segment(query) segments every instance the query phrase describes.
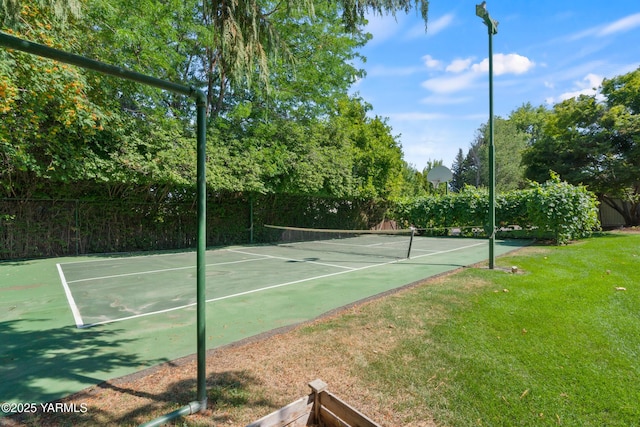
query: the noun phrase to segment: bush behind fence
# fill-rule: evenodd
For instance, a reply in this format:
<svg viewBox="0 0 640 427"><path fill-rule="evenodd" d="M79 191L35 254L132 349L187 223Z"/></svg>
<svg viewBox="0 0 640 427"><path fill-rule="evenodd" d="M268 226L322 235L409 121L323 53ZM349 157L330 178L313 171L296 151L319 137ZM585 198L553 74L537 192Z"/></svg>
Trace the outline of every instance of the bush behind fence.
<svg viewBox="0 0 640 427"><path fill-rule="evenodd" d="M167 197L144 202L118 199L98 200L64 200L0 199L0 260L104 253L196 248L197 235L196 203L194 197L181 198L180 202ZM338 199L272 194L221 193L209 196L207 203L207 246L269 242L274 233L265 229L262 224L285 225L316 228L369 229L385 219L393 219L403 227L414 226L433 230L430 234L445 235L458 226L462 235L487 236L488 196L486 190L468 187L459 193L429 196L394 202ZM500 231L516 224L520 230L516 233L498 234L503 237L530 237L551 239L560 244L590 235L592 231L599 228L596 197L583 187L572 186L555 178L544 184L532 183L530 188L497 196L496 215Z"/></svg>
<svg viewBox="0 0 640 427"><path fill-rule="evenodd" d="M586 237L601 227L598 218L598 203L595 195L582 186L574 186L562 181L555 175L551 180L542 184L532 182L530 188L503 193L496 197L497 237L518 237L548 239L560 244L564 244L571 240ZM488 190L467 187L460 192L446 195L437 195L401 201L396 204L390 213L391 217L404 226L412 225L424 229L427 233L441 235L456 227L462 228L462 233L487 236L492 231L486 229L489 207Z"/></svg>

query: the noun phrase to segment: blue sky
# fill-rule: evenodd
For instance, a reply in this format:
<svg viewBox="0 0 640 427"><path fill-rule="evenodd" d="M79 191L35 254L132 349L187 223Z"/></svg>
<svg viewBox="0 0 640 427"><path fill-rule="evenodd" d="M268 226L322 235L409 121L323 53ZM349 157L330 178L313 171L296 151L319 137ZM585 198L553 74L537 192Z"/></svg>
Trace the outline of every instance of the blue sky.
<svg viewBox="0 0 640 427"><path fill-rule="evenodd" d="M399 135L406 161L420 170L431 160L442 160L450 168L459 149L466 153L478 128L488 120L488 31L482 20L475 15L475 5L481 1L467 0L431 0L427 34L420 16L415 13L370 18L367 29L374 37L360 52L368 59L360 65L368 74L352 89L373 106L371 114L386 117L394 135ZM609 78L632 71L640 66L640 0L581 1L565 0L489 0L486 7L492 18L499 22L498 33L493 38L494 70L494 113L504 117L524 103L549 106L580 93L592 94L603 78Z"/></svg>

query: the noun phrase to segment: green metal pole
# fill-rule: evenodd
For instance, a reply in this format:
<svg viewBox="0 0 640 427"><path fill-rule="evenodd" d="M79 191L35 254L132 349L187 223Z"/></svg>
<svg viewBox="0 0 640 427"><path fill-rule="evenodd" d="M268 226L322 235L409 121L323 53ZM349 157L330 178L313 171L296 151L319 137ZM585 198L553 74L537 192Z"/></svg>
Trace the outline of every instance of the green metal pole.
<svg viewBox="0 0 640 427"><path fill-rule="evenodd" d="M76 230L75 235L76 244L75 242L76 252L76 256L80 255L79 254L80 233L79 226L79 200L75 199L75 226Z"/></svg>
<svg viewBox="0 0 640 427"><path fill-rule="evenodd" d="M489 244L489 268L494 270L495 264L495 250L494 252L495 242L496 223L495 214L495 157L494 134L493 94L493 58L492 39L493 35L497 33L498 22L492 19L489 14L486 7L486 1L481 2L483 3L476 5L476 15L482 19L488 29L489 41L489 138L489 216L488 220Z"/></svg>
<svg viewBox="0 0 640 427"><path fill-rule="evenodd" d="M250 225L249 229L250 233L250 244L254 244L254 197L253 193L250 193L249 199L250 207Z"/></svg>
<svg viewBox="0 0 640 427"><path fill-rule="evenodd" d="M489 193L489 255L489 268L494 270L495 264L495 232L496 228L495 207L495 192L496 188L495 171L495 156L494 133L493 93L493 64L492 43L493 31L492 27L488 27L489 39L489 117Z"/></svg>
<svg viewBox="0 0 640 427"><path fill-rule="evenodd" d="M200 410L205 411L207 404L206 381L206 264L206 173L206 100L203 95L197 99L197 213L198 227L197 250L197 398L200 403Z"/></svg>
<svg viewBox="0 0 640 427"><path fill-rule="evenodd" d="M198 224L197 251L197 357L197 395L198 401L188 405L170 415L174 417L206 410L207 397L206 392L206 313L205 309L206 299L205 295L206 285L206 180L205 172L206 168L206 98L203 92L194 88L166 81L122 68L25 40L0 32L0 45L9 48L62 62L144 84L188 96L196 100L197 110L197 217Z"/></svg>

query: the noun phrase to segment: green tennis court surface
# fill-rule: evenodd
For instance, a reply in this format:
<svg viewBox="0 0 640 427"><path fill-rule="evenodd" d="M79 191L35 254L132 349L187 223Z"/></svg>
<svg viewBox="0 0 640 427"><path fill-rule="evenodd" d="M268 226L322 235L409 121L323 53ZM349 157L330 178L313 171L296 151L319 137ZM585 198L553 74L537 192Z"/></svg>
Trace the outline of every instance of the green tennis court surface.
<svg viewBox="0 0 640 427"><path fill-rule="evenodd" d="M0 268L0 383L0 402L43 402L53 400L95 384L195 352L195 291L196 285L195 252L180 252L137 256L94 256L1 263ZM485 260L489 253L487 240L415 237L407 260L408 236L367 236L347 240L258 246L239 246L207 251L207 348L213 348L264 332L314 318L331 310L430 276ZM529 242L498 241L495 246L498 256Z"/></svg>

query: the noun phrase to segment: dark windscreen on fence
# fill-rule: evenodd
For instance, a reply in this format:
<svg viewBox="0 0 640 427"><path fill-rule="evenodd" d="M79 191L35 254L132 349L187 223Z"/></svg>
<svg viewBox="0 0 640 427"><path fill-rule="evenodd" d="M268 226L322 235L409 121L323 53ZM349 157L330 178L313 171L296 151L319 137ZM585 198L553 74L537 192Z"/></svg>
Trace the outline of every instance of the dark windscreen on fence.
<svg viewBox="0 0 640 427"><path fill-rule="evenodd" d="M183 197L179 200L164 197L160 200L140 202L123 199L97 200L0 199L0 259L6 260L13 259L105 253L195 248L197 239L196 200ZM209 196L207 208L207 247L215 246L264 242L267 237L261 224L282 221L302 226L367 228L380 221L385 211L384 207L369 202L282 195L249 195L237 193L220 193Z"/></svg>

